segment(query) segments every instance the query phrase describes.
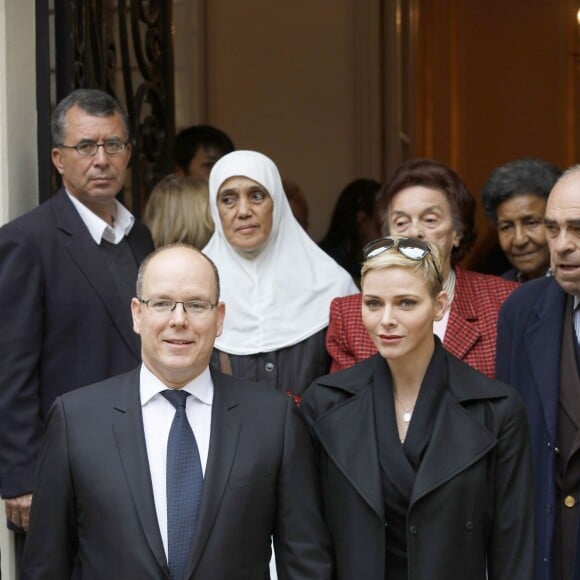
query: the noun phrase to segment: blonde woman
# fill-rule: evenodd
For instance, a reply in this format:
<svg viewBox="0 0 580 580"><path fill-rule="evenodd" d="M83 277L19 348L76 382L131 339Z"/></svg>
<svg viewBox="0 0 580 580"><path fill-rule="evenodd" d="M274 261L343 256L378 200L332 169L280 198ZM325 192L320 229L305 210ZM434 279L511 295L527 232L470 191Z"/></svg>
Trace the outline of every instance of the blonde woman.
<svg viewBox="0 0 580 580"><path fill-rule="evenodd" d="M155 187L150 196L144 211L144 221L150 229L156 247L174 243L187 243L199 249L203 248L213 233L214 225L210 212L208 200L208 188L207 184L196 178L170 174L162 179Z"/></svg>
<svg viewBox="0 0 580 580"><path fill-rule="evenodd" d="M533 576L534 518L528 435L523 401L512 388L488 378L446 351L433 332L433 323L443 317L449 297L443 288L442 265L436 246L419 239L393 236L378 239L365 246L362 273L362 320L378 353L344 371L319 378L302 395L302 408L309 421L319 452L321 486L325 513L334 546L337 580L381 579L396 580L530 580Z"/></svg>

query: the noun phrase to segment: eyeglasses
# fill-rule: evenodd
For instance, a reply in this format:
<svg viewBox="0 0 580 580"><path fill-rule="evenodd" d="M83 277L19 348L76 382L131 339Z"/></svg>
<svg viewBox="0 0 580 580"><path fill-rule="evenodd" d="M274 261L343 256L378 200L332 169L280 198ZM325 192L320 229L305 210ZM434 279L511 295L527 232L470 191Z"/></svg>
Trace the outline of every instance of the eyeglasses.
<svg viewBox="0 0 580 580"><path fill-rule="evenodd" d="M388 250L393 247L397 249L400 253L411 260L420 261L424 259L427 255L431 254L431 249L427 243L417 238L398 238L384 237L373 240L365 245L363 249L363 256L365 260L375 257Z"/></svg>
<svg viewBox="0 0 580 580"><path fill-rule="evenodd" d="M153 299L145 300L139 297L138 298L139 302L146 305L148 309L157 314L167 314L174 311L178 304L182 305L185 312L197 318L205 318L217 305L209 302L200 300L178 301L166 299Z"/></svg>
<svg viewBox="0 0 580 580"><path fill-rule="evenodd" d="M79 155L89 157L96 155L99 147L103 147L104 151L109 155L114 155L119 154L127 150L129 143L128 141L123 141L119 139L110 139L102 143L98 143L94 141L83 141L74 146L68 146L63 144L59 144L58 147L76 150Z"/></svg>

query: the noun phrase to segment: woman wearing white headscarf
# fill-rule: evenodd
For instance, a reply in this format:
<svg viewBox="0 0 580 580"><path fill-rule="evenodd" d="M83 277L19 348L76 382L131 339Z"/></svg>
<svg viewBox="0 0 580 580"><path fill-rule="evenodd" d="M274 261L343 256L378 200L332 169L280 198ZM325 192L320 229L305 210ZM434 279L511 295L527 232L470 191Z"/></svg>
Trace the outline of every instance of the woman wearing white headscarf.
<svg viewBox="0 0 580 580"><path fill-rule="evenodd" d="M275 164L263 154L251 151L236 151L221 158L212 169L209 182L211 211L216 227L214 234L203 251L214 261L219 270L222 297L227 309L223 332L216 340L213 364L225 372L248 379L266 381L282 391L298 394L315 378L328 371L329 362L324 343L330 304L333 298L358 292L349 274L327 256L307 235L292 214Z"/></svg>

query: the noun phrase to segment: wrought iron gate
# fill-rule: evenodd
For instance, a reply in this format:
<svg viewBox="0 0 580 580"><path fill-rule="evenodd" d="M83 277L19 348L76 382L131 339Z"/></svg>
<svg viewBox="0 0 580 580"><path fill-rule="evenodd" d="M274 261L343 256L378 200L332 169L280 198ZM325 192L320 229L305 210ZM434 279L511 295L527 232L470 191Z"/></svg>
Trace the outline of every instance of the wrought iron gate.
<svg viewBox="0 0 580 580"><path fill-rule="evenodd" d="M77 87L99 88L115 96L126 108L130 120L133 142L133 153L130 176L122 201L138 216L146 195L157 180L173 170L173 147L175 127L172 25L172 0L54 0L54 7L50 8L45 0L36 0L37 33L37 70L38 140L41 193L41 201L51 195L53 175L50 159L50 140L49 119L53 105Z"/></svg>

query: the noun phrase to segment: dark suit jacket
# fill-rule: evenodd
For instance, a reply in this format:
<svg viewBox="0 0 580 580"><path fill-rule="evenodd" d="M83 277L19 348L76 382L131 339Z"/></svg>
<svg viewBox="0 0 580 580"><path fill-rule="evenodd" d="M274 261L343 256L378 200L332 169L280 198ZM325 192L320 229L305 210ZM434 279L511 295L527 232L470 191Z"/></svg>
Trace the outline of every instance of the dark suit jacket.
<svg viewBox="0 0 580 580"><path fill-rule="evenodd" d="M512 268L501 274L501 277L506 280L514 281L518 282L518 273L517 269L513 268Z"/></svg>
<svg viewBox="0 0 580 580"><path fill-rule="evenodd" d="M140 361L139 338L133 333L129 304L122 303L104 258L65 192L61 190L55 197L0 228L0 319L2 326L0 337L0 495L8 498L31 492L41 440L43 422L52 403L57 396L78 387L104 379L135 367ZM149 231L145 226L135 223L127 239L138 263L154 249Z"/></svg>
<svg viewBox="0 0 580 580"><path fill-rule="evenodd" d="M525 413L520 397L507 386L487 378L447 353L448 386L442 398L430 441L416 475L407 517L408 580L486 580L486 562L490 580L531 580L533 572L533 506L529 452ZM301 408L309 419L313 434L319 445L324 510L335 551L338 580L377 580L385 577L385 516L375 422L373 387L378 364L385 364L378 354L346 370L319 378L304 393Z"/></svg>
<svg viewBox="0 0 580 580"><path fill-rule="evenodd" d="M504 280L498 277L473 272L457 267L455 295L451 308L444 343L445 348L455 356L491 378L494 376L497 321L500 306L510 293L517 287L516 283ZM334 299L331 304L330 319L326 340L327 349L332 358L331 373L348 367L375 354L376 350L363 325L361 313L362 295L358 294Z"/></svg>
<svg viewBox="0 0 580 580"><path fill-rule="evenodd" d="M78 553L82 579L112 579L141 580L170 578L157 521L143 429L138 369L96 385L80 389L58 398L50 414L37 478L23 565L22 580L43 579L64 580L70 576L74 558ZM270 540L273 534L280 579L322 580L332 577L328 538L320 513L315 468L308 431L290 398L266 386L233 378L212 370L214 393L209 452L204 481L204 490L196 537L190 556L187 578L191 580L255 580L269 578Z"/></svg>
<svg viewBox="0 0 580 580"><path fill-rule="evenodd" d="M560 357L566 295L553 276L528 282L512 294L501 309L498 324L497 363L496 374L499 379L515 387L523 397L526 406L531 435L536 511L536 579L551 579L551 550L554 533L556 490L556 463L557 419L560 383ZM575 579L580 580L580 549L577 549ZM576 545L580 547L580 537Z"/></svg>

